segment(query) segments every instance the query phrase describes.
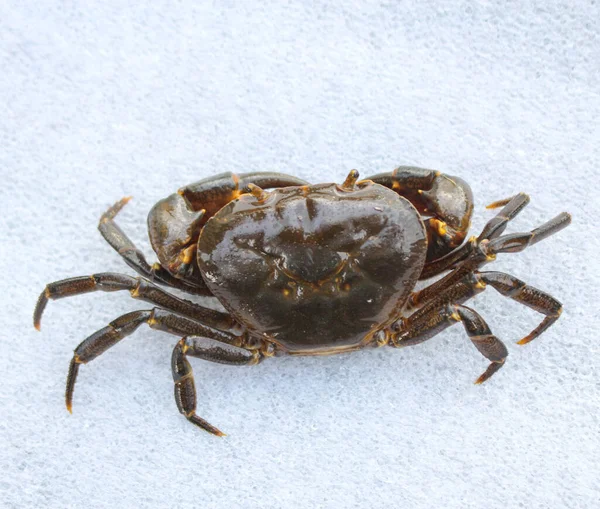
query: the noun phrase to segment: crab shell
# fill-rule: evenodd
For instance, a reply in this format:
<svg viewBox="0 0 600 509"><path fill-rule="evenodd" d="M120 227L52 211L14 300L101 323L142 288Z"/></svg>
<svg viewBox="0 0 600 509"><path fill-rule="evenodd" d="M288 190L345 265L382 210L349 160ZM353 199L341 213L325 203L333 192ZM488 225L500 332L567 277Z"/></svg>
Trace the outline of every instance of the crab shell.
<svg viewBox="0 0 600 509"><path fill-rule="evenodd" d="M420 215L410 202L393 191L370 181L363 181L349 189L333 184L280 188L259 197L247 193L227 204L204 225L198 241L197 260L202 276L211 291L231 314L253 335L271 341L289 353L311 355L350 350L372 341L374 334L398 317L424 266L427 252L426 230Z"/></svg>

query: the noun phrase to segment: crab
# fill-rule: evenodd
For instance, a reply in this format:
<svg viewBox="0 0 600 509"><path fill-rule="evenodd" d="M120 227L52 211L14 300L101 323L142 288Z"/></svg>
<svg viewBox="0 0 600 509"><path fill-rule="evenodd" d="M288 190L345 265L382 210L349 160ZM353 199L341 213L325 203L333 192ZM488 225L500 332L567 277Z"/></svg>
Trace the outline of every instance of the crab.
<svg viewBox="0 0 600 509"><path fill-rule="evenodd" d="M68 373L65 396L67 409L71 412L74 387L80 366L88 363L143 325L181 337L171 354L176 407L190 422L215 435L223 436L222 432L196 414L196 391L189 357L235 366L254 365L268 357L288 355L328 355L386 346L399 348L424 342L459 321L476 348L491 363L475 383L485 382L504 365L508 352L481 316L464 303L490 286L502 294L545 315L536 328L517 343L524 344L536 338L559 318L563 306L555 298L506 273L479 270L501 253L517 253L568 226L571 216L564 212L530 232L503 234L508 224L530 201L524 193L492 203L488 208L502 208L477 237L466 239L474 206L470 186L461 179L432 170L403 166L362 180L354 169L341 185L330 183L313 185L287 174L261 172L242 174L225 173L191 184L155 204L148 216L149 239L159 261L151 265L114 220L129 198L120 200L102 215L98 226L103 237L140 276L106 272L48 283L38 300L32 321L38 330L47 301L94 291L129 291L132 297L154 304L154 308L126 313L87 338L75 349ZM211 309L169 293L162 286L200 296L216 297L226 312ZM418 281L438 277L434 282L416 291Z"/></svg>

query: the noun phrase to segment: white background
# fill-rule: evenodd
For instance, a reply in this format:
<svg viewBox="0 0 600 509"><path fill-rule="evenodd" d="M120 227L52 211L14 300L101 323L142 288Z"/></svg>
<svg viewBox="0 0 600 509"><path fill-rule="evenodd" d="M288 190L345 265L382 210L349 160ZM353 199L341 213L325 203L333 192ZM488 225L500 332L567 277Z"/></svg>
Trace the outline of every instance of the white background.
<svg viewBox="0 0 600 509"><path fill-rule="evenodd" d="M598 195L600 151L600 7L597 1L483 3L461 2L197 2L74 2L10 0L0 3L0 268L1 336L0 507L214 507L593 508L599 500L598 283ZM200 395L199 413L230 435L220 440L196 429L178 414L173 400L169 358L176 338L144 328L80 371L72 417L63 408L64 382L73 347L123 312L150 307L123 294L95 294L49 303L40 334L30 324L36 296L52 280L110 270L131 273L95 230L100 213L124 195L135 196L118 221L153 261L144 222L151 205L183 185L222 171L280 170L315 182L342 181L352 167L366 175L392 169L399 164L413 164L459 175L471 183L476 199L474 234L490 216L483 205L525 190L533 200L509 231L529 230L565 209L575 215L572 227L518 255L504 255L493 265L557 296L566 305L562 319L538 340L524 348L513 344L537 324L542 316L489 290L472 302L510 349L506 365L487 385L472 385L487 364L457 326L413 350L382 349L329 358L280 359L252 368L234 368L193 361Z"/></svg>

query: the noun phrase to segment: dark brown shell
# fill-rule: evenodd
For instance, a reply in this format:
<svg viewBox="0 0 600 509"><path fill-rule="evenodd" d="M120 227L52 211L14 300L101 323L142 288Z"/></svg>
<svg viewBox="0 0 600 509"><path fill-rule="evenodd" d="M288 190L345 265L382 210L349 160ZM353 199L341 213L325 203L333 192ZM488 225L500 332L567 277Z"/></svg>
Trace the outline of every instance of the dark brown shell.
<svg viewBox="0 0 600 509"><path fill-rule="evenodd" d="M370 339L374 332L398 316L423 268L427 249L425 228L419 214L409 201L383 186L366 181L350 190L331 184L275 189L263 201L248 193L229 203L207 222L202 231L198 245L198 264L208 287L230 312L252 333L272 340L289 352L315 354L353 348Z"/></svg>

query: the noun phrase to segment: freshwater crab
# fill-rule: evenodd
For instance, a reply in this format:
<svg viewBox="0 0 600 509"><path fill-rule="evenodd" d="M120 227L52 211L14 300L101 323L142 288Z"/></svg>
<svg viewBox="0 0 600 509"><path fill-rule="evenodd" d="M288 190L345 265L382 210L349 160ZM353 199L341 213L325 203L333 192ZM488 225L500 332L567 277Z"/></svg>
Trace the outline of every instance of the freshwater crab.
<svg viewBox="0 0 600 509"><path fill-rule="evenodd" d="M480 272L480 268L501 253L517 253L568 226L571 216L565 212L530 232L503 235L506 225L526 206L530 198L524 193L492 203L488 208L503 208L486 225L480 235L465 241L473 209L473 197L468 183L437 171L401 166L392 172L374 175L360 182L357 170L351 171L343 184L314 184L280 173L223 174L194 183L158 202L148 214L149 239L159 261L152 266L113 220L130 198L123 198L102 215L98 226L103 237L141 277L107 272L49 283L39 298L34 313L34 325L39 331L41 316L49 300L90 292L128 290L132 297L148 301L157 307L124 314L83 341L76 349L70 364L66 387L66 407L71 412L73 391L80 365L93 360L143 324L181 337L171 356L177 408L188 420L214 435L223 436L219 430L196 415L196 390L188 356L230 365L254 365L267 357L285 355L326 355L382 346L402 347L423 342L459 321L475 346L491 363L475 383L482 383L502 367L509 352L478 313L463 303L489 286L546 316L540 324L518 344L533 340L559 318L562 306L556 299L510 275L499 272ZM228 312L215 311L166 292L158 284L198 295L216 297ZM416 292L416 282L446 273L442 278Z"/></svg>

